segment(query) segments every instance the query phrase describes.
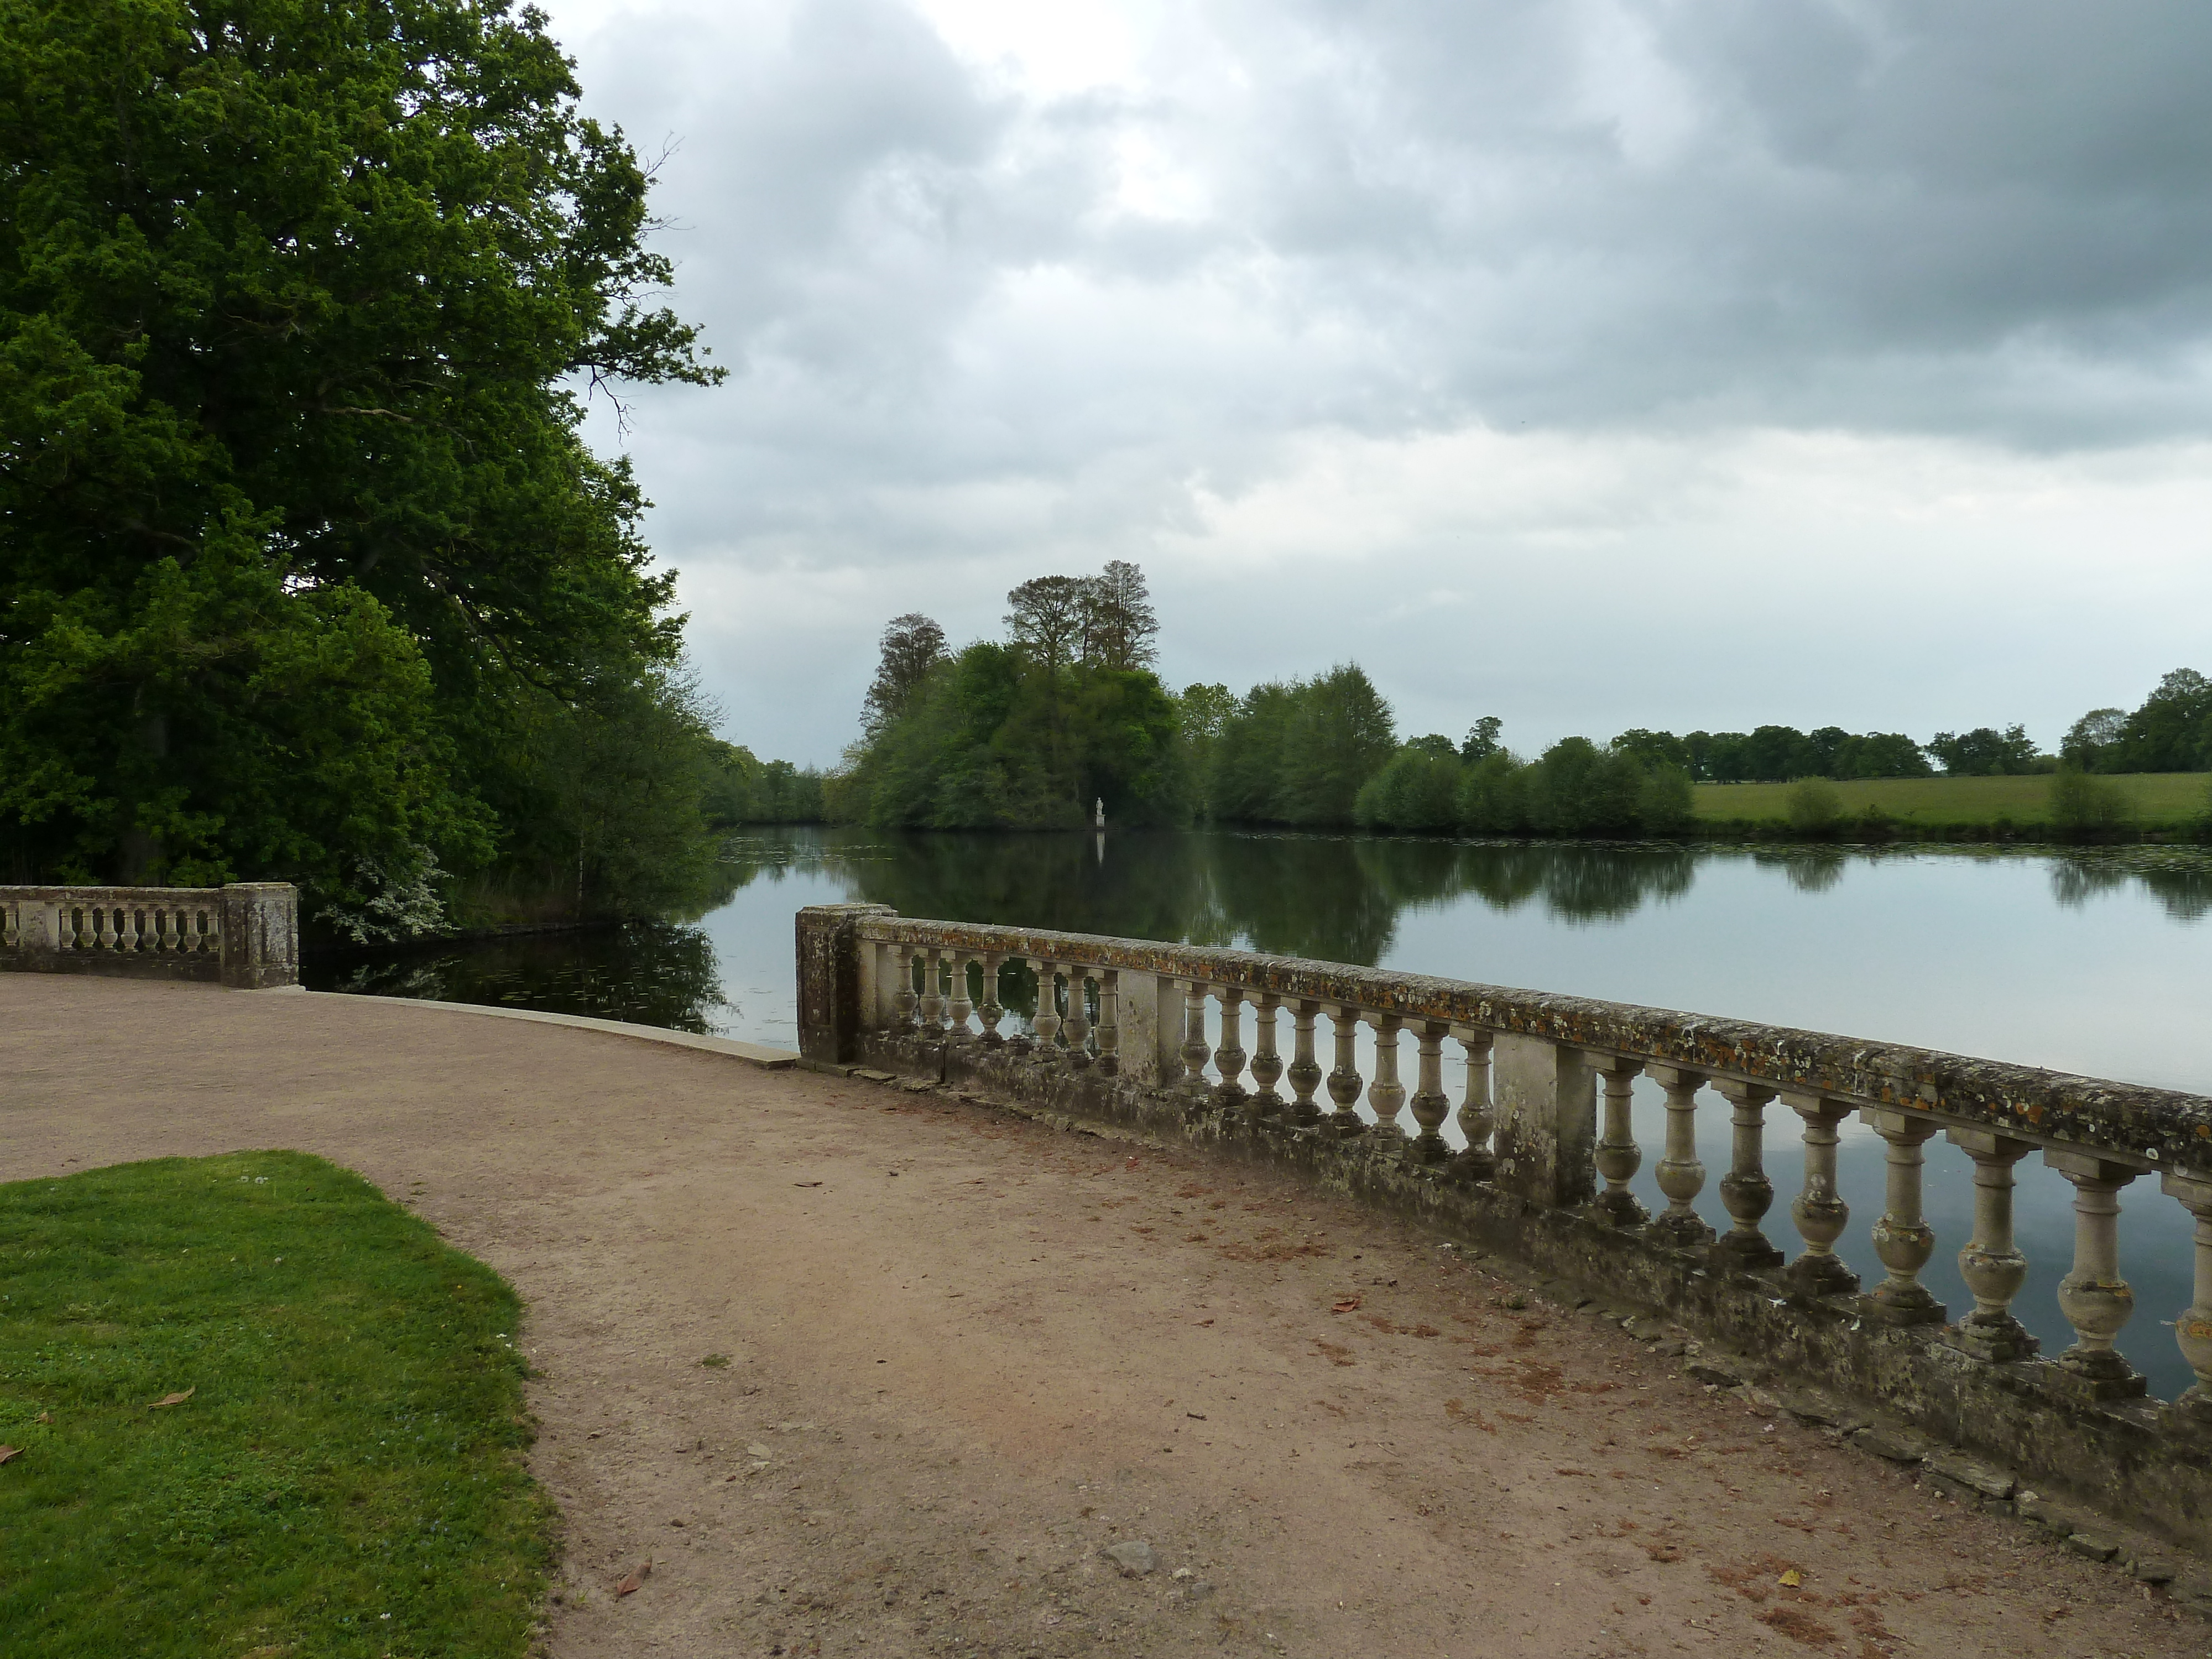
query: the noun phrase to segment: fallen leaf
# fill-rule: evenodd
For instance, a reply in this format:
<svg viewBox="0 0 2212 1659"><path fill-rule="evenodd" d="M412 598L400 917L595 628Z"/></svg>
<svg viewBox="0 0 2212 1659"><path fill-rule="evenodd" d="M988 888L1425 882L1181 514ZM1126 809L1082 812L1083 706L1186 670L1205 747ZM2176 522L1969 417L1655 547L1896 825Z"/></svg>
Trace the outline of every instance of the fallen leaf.
<svg viewBox="0 0 2212 1659"><path fill-rule="evenodd" d="M1337 1302L1333 1304L1332 1312L1340 1314L1357 1310L1362 1304L1362 1297L1357 1294Z"/></svg>
<svg viewBox="0 0 2212 1659"><path fill-rule="evenodd" d="M34 1420L42 1425L51 1425L53 1420L51 1412L42 1411Z"/></svg>
<svg viewBox="0 0 2212 1659"><path fill-rule="evenodd" d="M1782 1572L1778 1580L1779 1584L1784 1587L1800 1588L1803 1583L1802 1575L1798 1570L1792 1568Z"/></svg>
<svg viewBox="0 0 2212 1659"><path fill-rule="evenodd" d="M650 1574L652 1568L651 1559L647 1558L628 1575L616 1583L613 1593L618 1597L629 1595L639 1589Z"/></svg>
<svg viewBox="0 0 2212 1659"><path fill-rule="evenodd" d="M795 1187L805 1188L818 1188L824 1184L822 1181L794 1182Z"/></svg>
<svg viewBox="0 0 2212 1659"><path fill-rule="evenodd" d="M0 1444L0 1464L3 1464L14 1458L21 1455L21 1449L10 1445Z"/></svg>
<svg viewBox="0 0 2212 1659"><path fill-rule="evenodd" d="M173 1393L152 1403L150 1408L161 1408L182 1403L190 1399L196 1392L196 1386L179 1393Z"/></svg>

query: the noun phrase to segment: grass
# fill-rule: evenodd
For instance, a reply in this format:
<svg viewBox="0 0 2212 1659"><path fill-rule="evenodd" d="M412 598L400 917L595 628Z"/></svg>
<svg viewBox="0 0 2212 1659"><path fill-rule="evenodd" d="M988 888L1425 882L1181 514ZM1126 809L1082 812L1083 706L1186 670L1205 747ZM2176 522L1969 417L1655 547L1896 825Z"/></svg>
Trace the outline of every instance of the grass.
<svg viewBox="0 0 2212 1659"><path fill-rule="evenodd" d="M167 1159L0 1186L0 1442L21 1449L0 1470L0 1647L11 1656L278 1656L500 1658L527 1650L544 1589L553 1511L521 1463L527 1438L514 1291L357 1176L301 1153L257 1152L198 1159ZM190 1399L164 1408L152 1403L190 1389Z"/></svg>
<svg viewBox="0 0 2212 1659"><path fill-rule="evenodd" d="M1832 785L1848 816L1878 809L1905 828L1935 829L2009 823L2021 828L2048 823L2049 775L1840 781ZM2143 829L2180 828L2205 814L2212 774L2119 774L2105 780L2127 792ZM1697 784L1693 806L1698 820L1727 823L1787 822L1787 783Z"/></svg>

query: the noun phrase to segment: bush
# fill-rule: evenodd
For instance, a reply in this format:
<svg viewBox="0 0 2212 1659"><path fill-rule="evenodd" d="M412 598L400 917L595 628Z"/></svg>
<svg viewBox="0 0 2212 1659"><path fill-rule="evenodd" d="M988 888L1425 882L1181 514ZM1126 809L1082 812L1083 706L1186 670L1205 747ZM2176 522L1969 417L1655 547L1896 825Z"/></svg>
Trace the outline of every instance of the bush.
<svg viewBox="0 0 2212 1659"><path fill-rule="evenodd" d="M1786 797L1785 811L1793 832L1805 837L1824 837L1833 834L1844 819L1844 811L1839 793L1825 780L1809 777L1798 779L1790 787Z"/></svg>
<svg viewBox="0 0 2212 1659"><path fill-rule="evenodd" d="M2123 787L2106 778L2094 776L2069 763L2052 775L2048 796L2051 825L2061 834L2075 837L2120 833L2132 829L2136 817L2132 801Z"/></svg>
<svg viewBox="0 0 2212 1659"><path fill-rule="evenodd" d="M1663 763L1648 767L1638 793L1638 812L1641 826L1647 834L1670 835L1688 831L1694 821L1693 784L1686 769L1679 765Z"/></svg>
<svg viewBox="0 0 2212 1659"><path fill-rule="evenodd" d="M1358 791L1352 811L1360 828L1436 833L1451 831L1457 825L1457 798L1463 769L1455 756L1439 754L1408 744Z"/></svg>

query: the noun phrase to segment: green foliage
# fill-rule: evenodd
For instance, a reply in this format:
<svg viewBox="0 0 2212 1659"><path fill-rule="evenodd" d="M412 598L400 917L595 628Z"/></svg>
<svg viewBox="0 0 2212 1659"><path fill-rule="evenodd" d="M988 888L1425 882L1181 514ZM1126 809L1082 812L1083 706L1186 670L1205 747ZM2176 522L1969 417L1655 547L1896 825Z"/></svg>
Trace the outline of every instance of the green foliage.
<svg viewBox="0 0 2212 1659"><path fill-rule="evenodd" d="M1791 783L1785 799L1785 813L1794 832L1810 840L1833 835L1845 819L1845 811L1841 796L1832 784L1820 777L1806 777Z"/></svg>
<svg viewBox="0 0 2212 1659"><path fill-rule="evenodd" d="M593 810L580 792L501 761L495 744L546 725L545 699L573 709L583 726L658 702L651 676L672 665L681 623L635 531L642 504L628 470L584 448L575 381L711 380L687 326L647 301L669 269L643 246L647 178L621 136L580 116L572 75L536 11L459 0L236 0L214 16L181 0L0 1L0 860L17 875L203 883L230 876L297 879L321 923L370 933L420 909L439 868L482 867L507 834L527 864L546 805Z"/></svg>
<svg viewBox="0 0 2212 1659"><path fill-rule="evenodd" d="M2094 758L2094 770L2117 772L2171 772L2212 769L2212 681L2196 671L2184 668L2167 672L2142 706L2124 718L2112 740Z"/></svg>
<svg viewBox="0 0 2212 1659"><path fill-rule="evenodd" d="M1313 827L1344 827L1357 822L1355 804L1361 789L1397 752L1391 710L1358 665L1343 665L1313 680L1255 687L1224 723L1217 744L1208 795L1219 818Z"/></svg>
<svg viewBox="0 0 2212 1659"><path fill-rule="evenodd" d="M1408 744L1379 772L1360 788L1354 803L1354 818L1362 829L1382 828L1426 833L1447 833L1457 828L1459 790L1464 769L1449 744L1442 756L1416 744Z"/></svg>
<svg viewBox="0 0 2212 1659"><path fill-rule="evenodd" d="M798 823L826 822L825 779L817 768L800 768L787 761L760 762L744 746L714 741L707 745L710 775L702 807L708 825L717 830L749 823Z"/></svg>
<svg viewBox="0 0 2212 1659"><path fill-rule="evenodd" d="M2094 776L2072 765L2065 765L2050 777L2048 808L2051 825L2069 839L2123 834L2135 828L2136 814L2133 802L2124 788L2108 779Z"/></svg>
<svg viewBox="0 0 2212 1659"><path fill-rule="evenodd" d="M1066 642L1050 646L1056 664L1039 648L978 641L930 670L901 714L854 750L848 775L829 794L832 811L883 827L943 829L1067 828L1087 823L1098 799L1115 824L1174 822L1182 811L1176 702L1149 669L1122 670L1066 658Z"/></svg>
<svg viewBox="0 0 2212 1659"><path fill-rule="evenodd" d="M1942 766L1947 776L2015 775L2035 771L2039 751L2021 725L2015 724L2001 732L1988 726L1961 733L1937 732L1924 747Z"/></svg>
<svg viewBox="0 0 2212 1659"><path fill-rule="evenodd" d="M526 1363L513 1341L522 1311L512 1289L357 1176L298 1152L255 1152L140 1164L0 1186L0 1275L9 1297L0 1328L0 1440L22 1449L0 1481L0 1534L9 1540L0 1615L9 1651L59 1656L306 1652L355 1659L394 1653L520 1656L528 1650L550 1563L552 1507L524 1468ZM190 1390L182 1404L150 1410L153 1401Z"/></svg>

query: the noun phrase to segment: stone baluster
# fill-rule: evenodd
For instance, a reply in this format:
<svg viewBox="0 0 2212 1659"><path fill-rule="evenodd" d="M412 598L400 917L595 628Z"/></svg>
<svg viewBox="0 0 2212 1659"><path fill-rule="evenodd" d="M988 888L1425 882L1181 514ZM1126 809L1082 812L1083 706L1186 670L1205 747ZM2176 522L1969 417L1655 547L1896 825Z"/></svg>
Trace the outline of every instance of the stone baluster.
<svg viewBox="0 0 2212 1659"><path fill-rule="evenodd" d="M1080 966L1070 965L1067 975L1068 1012L1064 1027L1071 1065L1078 1070L1088 1068L1093 1061L1089 1048L1091 1029L1086 989L1091 975Z"/></svg>
<svg viewBox="0 0 2212 1659"><path fill-rule="evenodd" d="M1441 1134L1441 1127L1450 1114L1451 1103L1442 1081L1442 1048L1450 1027L1443 1021L1426 1021L1417 1035L1418 1057L1417 1087L1409 1104L1418 1129L1407 1147L1407 1161L1425 1165L1443 1164L1452 1156L1449 1144Z"/></svg>
<svg viewBox="0 0 2212 1659"><path fill-rule="evenodd" d="M119 948L121 941L118 937L118 921L123 913L118 907L111 904L94 908L90 911L96 948L106 950Z"/></svg>
<svg viewBox="0 0 2212 1659"><path fill-rule="evenodd" d="M917 1012L919 1002L915 989L915 966L917 953L910 945L900 945L894 947L894 954L898 964L897 989L893 1000L896 1010L895 1029L903 1034L912 1034L920 1029Z"/></svg>
<svg viewBox="0 0 2212 1659"><path fill-rule="evenodd" d="M919 1006L919 1018L921 1032L926 1036L941 1036L944 1026L943 968L941 950L931 947L923 955L923 988Z"/></svg>
<svg viewBox="0 0 2212 1659"><path fill-rule="evenodd" d="M1338 1135L1349 1138L1364 1133L1367 1127L1355 1109L1361 1094L1363 1079L1356 1066L1356 1034L1360 1018L1358 1008L1340 1006L1331 1015L1334 1029L1334 1065L1328 1078L1328 1091L1336 1108L1328 1122Z"/></svg>
<svg viewBox="0 0 2212 1659"><path fill-rule="evenodd" d="M1646 1209L1630 1190L1628 1183L1641 1166L1642 1153L1632 1135L1632 1080L1643 1071L1643 1062L1608 1054L1595 1055L1594 1069L1602 1084L1604 1098L1603 1133L1595 1152L1595 1167L1607 1184L1593 1202L1597 1213L1613 1226L1626 1228L1642 1225L1650 1218Z"/></svg>
<svg viewBox="0 0 2212 1659"><path fill-rule="evenodd" d="M1463 1098L1455 1118L1467 1143L1453 1161L1452 1172L1458 1178L1472 1182L1488 1182L1495 1176L1496 1158L1489 1142L1497 1125L1491 1089L1491 1068L1493 1037L1488 1031L1472 1031L1456 1037L1463 1051L1465 1073Z"/></svg>
<svg viewBox="0 0 2212 1659"><path fill-rule="evenodd" d="M1734 1224L1729 1232L1719 1238L1716 1249L1731 1264L1748 1271L1781 1266L1785 1255L1765 1237L1759 1224L1773 1202L1773 1188L1763 1168L1764 1109L1776 1094L1771 1086L1729 1079L1715 1085L1732 1108L1731 1171L1719 1182L1720 1197Z"/></svg>
<svg viewBox="0 0 2212 1659"><path fill-rule="evenodd" d="M1952 1345L1992 1362L2020 1360L2032 1356L2040 1346L2009 1310L2027 1275L2027 1260L2015 1246L2014 1225L2014 1165L2033 1148L2030 1144L1987 1130L1948 1129L1947 1139L1966 1152L1974 1163L1975 1206L1973 1236L1958 1255L1960 1275L1975 1298L1975 1306L1948 1334Z"/></svg>
<svg viewBox="0 0 2212 1659"><path fill-rule="evenodd" d="M2180 1312L2175 1322L2178 1345L2197 1380L2175 1402L2176 1412L2185 1419L2212 1428L2212 1179L2169 1174L2161 1177L2163 1193L2184 1204L2194 1219L2194 1270L2192 1305Z"/></svg>
<svg viewBox="0 0 2212 1659"><path fill-rule="evenodd" d="M1203 1104L1208 1099L1210 1087L1204 1073L1211 1054L1206 1036L1206 1004L1208 988L1204 981L1192 980L1185 982L1185 1036L1179 1053L1184 1066L1183 1090L1194 1105Z"/></svg>
<svg viewBox="0 0 2212 1659"><path fill-rule="evenodd" d="M1280 998L1273 993L1261 993L1255 1003L1255 1049L1250 1068L1255 1088L1246 1103L1249 1115L1257 1121L1279 1119L1284 1104L1275 1087L1285 1069L1277 1047L1277 1024Z"/></svg>
<svg viewBox="0 0 2212 1659"><path fill-rule="evenodd" d="M949 954L951 995L948 1006L948 1033L955 1038L966 1039L973 1035L969 1022L974 1007L969 994L969 968L976 958L968 953L957 951Z"/></svg>
<svg viewBox="0 0 2212 1659"><path fill-rule="evenodd" d="M1287 1117L1293 1127L1309 1127L1321 1121L1322 1115L1313 1097L1323 1077L1315 1054L1316 1026L1320 1010L1319 1003L1301 1000L1293 1009L1293 1058L1285 1073L1295 1096Z"/></svg>
<svg viewBox="0 0 2212 1659"><path fill-rule="evenodd" d="M1006 1012L1000 1000L1000 976L1005 957L997 953L987 953L981 959L982 1000L977 1011L981 1026L981 1042L986 1048L995 1048L1004 1046L1006 1039L998 1029Z"/></svg>
<svg viewBox="0 0 2212 1659"><path fill-rule="evenodd" d="M1872 1231L1872 1243L1888 1274L1863 1302L1869 1312L1893 1324L1945 1323L1948 1311L1917 1278L1933 1252L1934 1234L1924 1220L1923 1200L1923 1146L1936 1133L1936 1125L1926 1119L1896 1111L1867 1108L1859 1115L1887 1143L1885 1212Z"/></svg>
<svg viewBox="0 0 2212 1659"><path fill-rule="evenodd" d="M1062 1022L1059 1012L1058 966L1041 960L1035 962L1037 986L1036 1011L1032 1021L1038 1053L1049 1061L1059 1057L1058 1036Z"/></svg>
<svg viewBox="0 0 2212 1659"><path fill-rule="evenodd" d="M1399 1076L1397 1047L1403 1018L1396 1014L1379 1014L1374 1017L1376 1073L1368 1090L1368 1102L1375 1117L1374 1128L1390 1142L1402 1144L1411 1138L1406 1135L1398 1121L1406 1103L1407 1091Z"/></svg>
<svg viewBox="0 0 2212 1659"><path fill-rule="evenodd" d="M1119 1051L1120 1037L1118 970L1103 970L1099 977L1098 1067L1103 1075L1118 1076L1120 1068Z"/></svg>
<svg viewBox="0 0 2212 1659"><path fill-rule="evenodd" d="M1788 1277L1802 1293L1815 1297L1856 1292L1860 1278L1835 1253L1834 1245L1848 1224L1849 1209L1837 1190L1838 1127L1852 1109L1846 1103L1825 1096L1784 1093L1784 1099L1802 1119L1804 1171L1802 1189L1791 1206L1791 1216L1807 1247L1788 1270Z"/></svg>
<svg viewBox="0 0 2212 1659"><path fill-rule="evenodd" d="M1224 987L1218 994L1221 1005L1220 1038L1212 1057L1220 1079L1212 1092L1213 1102L1225 1111L1241 1110L1247 1098L1247 1091L1241 1079L1248 1056L1242 1046L1241 1021L1244 993L1239 987Z"/></svg>
<svg viewBox="0 0 2212 1659"><path fill-rule="evenodd" d="M1667 1118L1664 1152L1654 1169L1657 1182L1670 1206L1650 1224L1650 1233L1661 1243L1675 1249L1698 1249L1709 1245L1716 1236L1713 1229L1694 1211L1694 1201L1704 1188L1706 1171L1697 1154L1695 1130L1696 1094L1707 1080L1705 1073L1670 1066L1651 1066L1650 1074L1665 1091Z"/></svg>
<svg viewBox="0 0 2212 1659"><path fill-rule="evenodd" d="M2075 1186L2075 1231L2074 1266L2058 1286L2058 1302L2078 1340L2056 1359L2066 1391L2097 1399L2135 1398L2146 1393L2147 1383L2112 1345L2133 1312L2133 1291L2118 1271L2118 1191L2140 1172L2134 1168L2087 1153L2045 1149L2043 1160Z"/></svg>

